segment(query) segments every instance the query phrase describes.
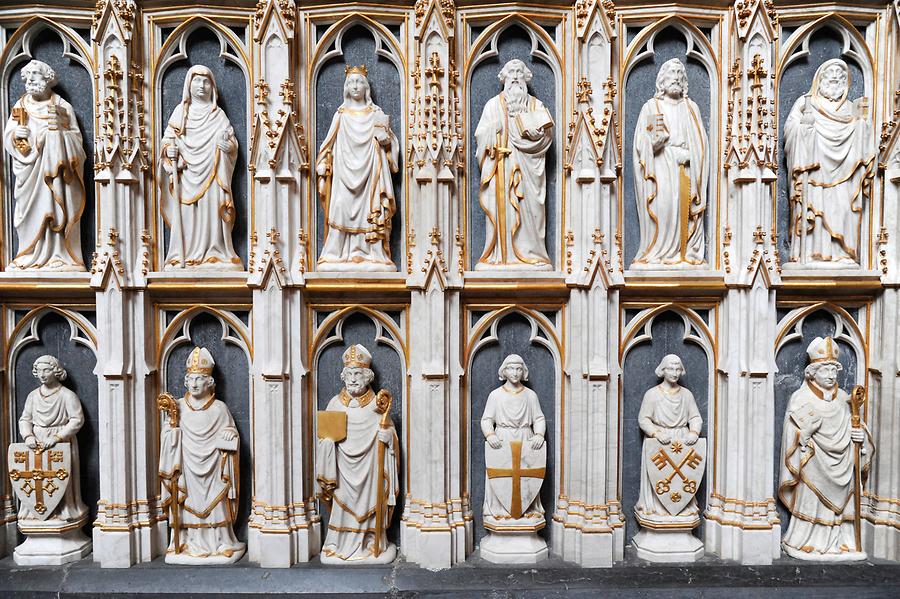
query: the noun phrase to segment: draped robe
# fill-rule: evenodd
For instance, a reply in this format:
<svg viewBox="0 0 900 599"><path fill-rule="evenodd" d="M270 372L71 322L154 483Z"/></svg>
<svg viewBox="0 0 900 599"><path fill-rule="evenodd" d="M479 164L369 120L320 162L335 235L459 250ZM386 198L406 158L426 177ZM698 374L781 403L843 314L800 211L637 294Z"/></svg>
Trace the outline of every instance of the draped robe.
<svg viewBox="0 0 900 599"><path fill-rule="evenodd" d="M871 121L855 114L857 109L855 103L844 101L835 108L817 94L810 93L799 98L794 104L785 123L785 149L786 163L791 180L791 261L835 261L855 263L859 261L859 244L865 184L874 164L874 140ZM807 103L816 121L810 126L800 122ZM801 254L800 238L803 225L807 229L804 249ZM804 194L806 206L803 210ZM805 176L809 181L804 185Z"/></svg>
<svg viewBox="0 0 900 599"><path fill-rule="evenodd" d="M546 421L537 395L533 390L523 386L518 393L513 394L501 386L494 390L489 394L481 421L481 429L486 438L493 432L508 447L511 441L521 441L523 445L529 444L532 436L537 435L546 436ZM485 471L485 495L483 507L484 516L507 520L512 517L509 512L502 504L494 491L489 476ZM544 520L544 510L538 493L532 503L523 510L523 518Z"/></svg>
<svg viewBox="0 0 900 599"><path fill-rule="evenodd" d="M847 393L837 388L830 392L820 388L808 380L790 398L785 417L782 440L779 497L792 515L782 541L786 551L824 557L855 552L853 491L854 481L854 448L851 438L851 416ZM805 450L801 444L801 429L817 418L821 419L821 426L810 438ZM866 455L861 457L861 469L864 475L868 471L873 452L873 446L869 436L864 444Z"/></svg>
<svg viewBox="0 0 900 599"><path fill-rule="evenodd" d="M688 435L692 430L699 435L702 425L702 419L692 392L682 386L677 392L671 395L664 392L660 384L645 392L638 417L638 423L645 435L643 445L647 444L658 429L664 429L668 432L672 442L677 441L685 444ZM698 519L699 511L696 496L691 499L679 515L673 517L658 498L648 473L648 468L657 468L651 463L647 463L645 459L647 451L642 449L640 496L634 508L638 520L677 522L692 522Z"/></svg>
<svg viewBox="0 0 900 599"><path fill-rule="evenodd" d="M170 230L170 241L165 260L166 268L179 267L183 258L185 266L233 270L242 270L242 264L233 247L232 236L235 214L231 184L238 150L232 127L225 112L214 101L205 105L183 101L172 113L163 138L159 170L162 212L166 223ZM180 197L176 197L173 175L173 161L166 156L167 148L174 145L177 149L179 165L184 167L179 172ZM220 149L217 144L224 131L228 135L227 150ZM187 109L187 120L183 112Z"/></svg>
<svg viewBox="0 0 900 599"><path fill-rule="evenodd" d="M641 240L635 263L642 265L662 264L667 265L686 263L696 265L704 263L705 241L704 215L707 203L709 170L708 139L702 126L698 105L687 97L674 101L666 97L652 98L641 108L636 127L633 148L633 159L638 218L641 234ZM658 114L668 131L669 138L658 151L653 149L652 134L657 125ZM678 158L686 151L689 158L688 164L679 165Z"/></svg>
<svg viewBox="0 0 900 599"><path fill-rule="evenodd" d="M327 176L319 180L320 197L327 198L325 242L318 264L361 264L378 265L380 270L395 270L390 251L391 220L396 210L392 176L398 169L399 143L389 126L388 116L377 106L373 104L359 109L341 106L335 114L319 155L319 164L324 162L331 171L329 187ZM374 136L378 128L385 130L391 141L384 147ZM376 216L374 223L369 218L374 212Z"/></svg>
<svg viewBox="0 0 900 599"><path fill-rule="evenodd" d="M372 558L372 545L375 538L376 510L379 491L378 486L378 442L377 435L382 417L376 410L375 393L370 389L360 399L354 398L345 390L330 400L326 410L347 413L347 438L338 443L328 439L318 439L316 474L320 487L334 486L328 530L322 550L323 554L349 561ZM399 489L399 475L398 440L391 422L392 439L384 453L384 487L381 491L384 495L386 510L384 521L385 528L379 541L382 551L387 545L386 530L390 522Z"/></svg>
<svg viewBox="0 0 900 599"><path fill-rule="evenodd" d="M84 416L81 404L76 394L62 385L57 392L47 397L41 396L41 386L28 394L22 414L19 419L19 431L24 441L29 436L34 435L38 443L45 444L56 436L70 444L71 458L71 465L68 484L63 498L55 511L53 518L74 522L88 517L88 510L81 497L80 484L80 460L76 435L84 423ZM21 502L18 514L18 520L40 519L25 502Z"/></svg>
<svg viewBox="0 0 900 599"><path fill-rule="evenodd" d="M550 268L550 261L546 246L546 221L545 208L547 181L546 176L546 155L552 142L553 128L547 126L538 140L530 140L521 135L514 114L510 114L504 92L488 100L476 129L476 157L479 163L481 176L480 181L479 202L487 217L485 225L485 246L476 269L494 266L513 265ZM537 98L528 95L527 112L545 110L544 106ZM502 155L503 171L499 170Z"/></svg>
<svg viewBox="0 0 900 599"><path fill-rule="evenodd" d="M85 268L81 253L81 238L79 222L85 206L85 191L83 172L86 156L73 107L53 92L47 101L36 101L28 94L22 96L13 108L27 112L28 152L24 155L16 145L15 130L19 123L11 116L7 122L4 138L5 149L12 156L12 168L15 179L14 195L15 203L13 222L18 238L18 251L9 269L42 268L82 272ZM51 107L56 111L57 126L51 131Z"/></svg>
<svg viewBox="0 0 900 599"><path fill-rule="evenodd" d="M180 537L183 554L201 558L219 555L231 557L234 552L243 550L244 544L236 539L232 527L235 519L239 492L239 451L227 451L220 449L222 433L227 430L237 434L235 423L226 405L212 396L204 404L186 395L178 400L180 418L179 427L171 427L166 418L161 432L159 474L163 481L161 498L164 502L171 501L171 485L176 484L178 489ZM167 553L175 553L174 536Z"/></svg>

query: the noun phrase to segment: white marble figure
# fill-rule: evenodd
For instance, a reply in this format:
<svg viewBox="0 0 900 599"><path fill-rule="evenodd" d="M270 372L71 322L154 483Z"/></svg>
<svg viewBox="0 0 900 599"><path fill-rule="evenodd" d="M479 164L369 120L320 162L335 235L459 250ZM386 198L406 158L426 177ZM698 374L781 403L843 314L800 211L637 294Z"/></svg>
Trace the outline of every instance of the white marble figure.
<svg viewBox="0 0 900 599"><path fill-rule="evenodd" d="M33 59L20 71L27 91L13 106L4 134L4 146L12 159L12 171L15 178L15 211L12 219L18 238L18 251L6 270L39 269L62 271L84 271L79 223L86 201L83 173L86 156L82 138L72 106L51 90L57 82L57 75L49 65Z"/></svg>
<svg viewBox="0 0 900 599"><path fill-rule="evenodd" d="M352 345L344 352L341 378L345 387L329 401L326 411L346 413L346 437L339 442L326 438L319 438L316 457L316 475L322 498L331 502L330 518L321 556L322 564L390 563L396 558L396 546L388 540L386 531L391 520L399 488L399 441L389 414L390 402L384 402L386 392L375 393L370 386L374 378L371 354L361 345Z"/></svg>
<svg viewBox="0 0 900 599"><path fill-rule="evenodd" d="M484 528L491 533L481 542L480 553L483 558L500 563L540 562L547 554L546 542L535 533L545 526L544 510L539 495L546 468L546 422L537 394L522 383L528 380L528 369L520 355L510 354L503 361L498 371L498 377L504 383L489 394L481 420L481 429L485 438L486 450L485 495L483 507ZM504 464L495 464L490 450L500 450Z"/></svg>
<svg viewBox="0 0 900 599"><path fill-rule="evenodd" d="M632 268L687 267L704 263L706 241L704 224L709 174L709 157L708 140L697 104L688 97L688 80L684 64L679 59L671 59L661 66L657 75L655 95L644 104L638 117L633 144L633 162L637 208L641 240Z"/></svg>
<svg viewBox="0 0 900 599"><path fill-rule="evenodd" d="M319 197L323 199L326 222L324 245L318 261L318 269L332 271L395 271L396 267L391 258L390 243L392 218L397 209L391 174L397 173L400 144L390 127L390 118L372 100L366 66L346 67L343 91L343 102L334 115L330 128L320 149L316 167Z"/></svg>
<svg viewBox="0 0 900 599"><path fill-rule="evenodd" d="M635 506L635 516L642 529L632 540L639 557L653 561L693 561L703 554L703 543L689 532L700 524L700 511L695 495L703 474L702 466L705 455L705 444L699 445L702 419L693 394L678 382L686 371L681 358L673 353L663 357L654 374L663 380L644 394L638 417L638 423L644 435L642 447L640 496ZM686 481L673 469L667 469L669 463L660 452L664 452L690 481ZM667 482L661 490L659 483L660 472ZM700 451L697 462L690 457L696 449ZM668 500L668 506L660 498L668 499L673 493L678 500ZM673 503L682 507L678 510L671 507Z"/></svg>
<svg viewBox="0 0 900 599"><path fill-rule="evenodd" d="M236 215L231 184L239 147L226 113L218 105L218 95L213 73L206 66L196 65L189 69L184 82L182 100L170 116L162 141L158 172L160 184L160 203L164 219L170 230L170 240L164 266L166 270L185 268L215 270L242 270L243 266L233 247L232 232Z"/></svg>
<svg viewBox="0 0 900 599"><path fill-rule="evenodd" d="M534 75L522 60L514 59L505 63L498 76L504 90L486 103L475 132L476 154L480 170L479 202L486 215L484 251L475 266L476 270L517 269L552 270L546 247L546 223L545 206L547 182L546 171L546 156L552 142L554 125L550 113L537 98L528 94L527 85Z"/></svg>
<svg viewBox="0 0 900 599"><path fill-rule="evenodd" d="M786 120L784 137L791 198L790 263L824 267L855 267L859 262L860 236L865 186L874 164L874 145L873 126L866 97L849 102L850 72L845 61L835 59L824 62L817 70L810 91L795 102Z"/></svg>
<svg viewBox="0 0 900 599"><path fill-rule="evenodd" d="M859 428L852 427L848 393L839 388L837 378L842 366L838 360L839 350L834 339L817 337L808 345L809 364L805 370L805 382L790 398L785 416L782 440L779 498L792 514L782 541L784 552L797 559L825 561L850 561L866 559L866 553L856 546L854 528L855 445L860 444L860 466L863 479L869 469L875 448L863 422Z"/></svg>
<svg viewBox="0 0 900 599"><path fill-rule="evenodd" d="M80 460L76 435L85 422L80 400L74 392L62 385L68 375L56 357L44 354L34 361L32 373L42 384L28 395L19 422L19 432L27 447L32 450L40 448L45 454L61 442L70 446L71 463L66 478L68 483L62 498L51 514L36 514L31 503L21 502L17 516L19 529L27 537L26 541L15 549L14 557L17 564L26 565L50 564L56 565L80 559L90 552L91 542L81 530L90 513L81 498L80 479ZM43 480L46 485L52 478Z"/></svg>
<svg viewBox="0 0 900 599"><path fill-rule="evenodd" d="M176 420L164 419L160 437L159 475L163 482L161 500L169 505L171 537L165 556L166 563L206 565L229 564L238 561L245 553L245 544L237 540L233 531L239 496L239 442L238 431L227 405L215 397L215 381L212 374L215 363L208 349L195 347L187 358L184 382L187 392L177 400ZM173 518L171 508L175 492L179 506Z"/></svg>

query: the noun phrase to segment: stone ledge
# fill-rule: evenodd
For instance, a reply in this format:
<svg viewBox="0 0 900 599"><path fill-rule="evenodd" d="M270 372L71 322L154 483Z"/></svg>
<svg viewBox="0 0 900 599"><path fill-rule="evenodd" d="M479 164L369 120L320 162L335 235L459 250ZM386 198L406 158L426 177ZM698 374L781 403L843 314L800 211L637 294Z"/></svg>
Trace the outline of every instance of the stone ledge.
<svg viewBox="0 0 900 599"><path fill-rule="evenodd" d="M435 573L401 561L391 566L324 566L317 560L287 569L260 569L245 559L231 567L182 567L165 565L161 559L127 569L103 569L88 559L63 567L17 567L9 557L0 561L0 597L94 597L100 595L118 597L244 597L257 594L314 597L330 596L413 597L548 597L567 596L666 597L713 596L746 597L795 596L841 598L900 597L900 564L874 560L848 564L813 564L785 558L770 566L743 566L722 562L708 556L694 564L647 564L630 555L625 561L607 569L578 568L555 558L529 568L493 565L474 557L451 569Z"/></svg>

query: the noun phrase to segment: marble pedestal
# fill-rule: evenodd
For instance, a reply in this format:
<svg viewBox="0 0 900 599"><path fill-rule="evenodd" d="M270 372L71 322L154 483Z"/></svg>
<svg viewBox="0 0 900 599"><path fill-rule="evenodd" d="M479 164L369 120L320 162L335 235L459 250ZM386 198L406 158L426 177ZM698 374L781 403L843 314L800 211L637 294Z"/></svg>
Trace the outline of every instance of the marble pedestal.
<svg viewBox="0 0 900 599"><path fill-rule="evenodd" d="M17 565L61 565L80 560L91 552L92 543L82 531L80 526L84 521L74 524L75 527L60 533L60 528L73 526L72 522L60 520L34 521L30 520L19 522L20 531L26 536L26 540L14 550L14 560Z"/></svg>
<svg viewBox="0 0 900 599"><path fill-rule="evenodd" d="M186 553L181 553L167 552L165 558L165 563L169 564L184 565L225 565L234 563L240 560L246 552L246 545L242 542L239 548L233 551L230 556L220 554L203 557L190 555Z"/></svg>
<svg viewBox="0 0 900 599"><path fill-rule="evenodd" d="M704 546L701 540L693 535L692 528L655 529L643 528L632 538L632 544L635 548L638 557L651 562L665 563L688 562L698 561L704 554Z"/></svg>
<svg viewBox="0 0 900 599"><path fill-rule="evenodd" d="M533 531L499 531L495 530L489 534L481 541L479 554L482 558L493 563L508 564L535 564L548 558L548 548L546 542Z"/></svg>

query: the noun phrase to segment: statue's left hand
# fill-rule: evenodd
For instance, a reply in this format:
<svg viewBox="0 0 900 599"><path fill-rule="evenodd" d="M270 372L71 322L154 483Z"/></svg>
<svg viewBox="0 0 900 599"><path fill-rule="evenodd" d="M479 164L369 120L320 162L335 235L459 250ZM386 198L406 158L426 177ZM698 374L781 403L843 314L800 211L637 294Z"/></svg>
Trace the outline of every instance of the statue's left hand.
<svg viewBox="0 0 900 599"><path fill-rule="evenodd" d="M390 138L386 131L377 128L374 134L374 137L379 144L384 145L388 145L390 141Z"/></svg>
<svg viewBox="0 0 900 599"><path fill-rule="evenodd" d="M684 442L688 445L692 445L696 444L699 438L698 434L692 431L690 431L687 436Z"/></svg>
<svg viewBox="0 0 900 599"><path fill-rule="evenodd" d="M53 436L49 438L48 438L46 442L43 443L43 447L45 450L54 447L60 440L61 439L57 436Z"/></svg>
<svg viewBox="0 0 900 599"><path fill-rule="evenodd" d="M391 429L379 428L377 435L378 441L386 445L390 446L392 442L393 438L393 433Z"/></svg>
<svg viewBox="0 0 900 599"><path fill-rule="evenodd" d="M859 427L851 428L851 441L855 443L863 443L865 440L865 432L863 428Z"/></svg>
<svg viewBox="0 0 900 599"><path fill-rule="evenodd" d="M544 444L544 436L536 434L531 437L531 447L536 450L541 448Z"/></svg>
<svg viewBox="0 0 900 599"><path fill-rule="evenodd" d="M223 134L217 142L217 147L221 150L226 152L231 149L231 141L226 131Z"/></svg>
<svg viewBox="0 0 900 599"><path fill-rule="evenodd" d="M221 432L220 436L223 441L229 442L233 440L237 437L237 433L232 430L226 429Z"/></svg>

